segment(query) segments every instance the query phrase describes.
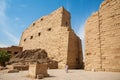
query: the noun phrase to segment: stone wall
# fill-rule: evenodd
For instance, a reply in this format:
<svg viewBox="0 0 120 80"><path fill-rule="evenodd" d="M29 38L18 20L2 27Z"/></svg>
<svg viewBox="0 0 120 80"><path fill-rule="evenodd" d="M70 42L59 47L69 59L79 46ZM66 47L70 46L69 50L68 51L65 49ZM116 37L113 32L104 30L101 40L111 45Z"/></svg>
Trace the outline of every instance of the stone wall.
<svg viewBox="0 0 120 80"><path fill-rule="evenodd" d="M81 41L77 36L76 38L76 34L72 31L69 31L69 39L68 43L69 41L68 46L68 50L67 63L69 66L69 68L82 68L83 63L83 59L82 56L84 55L78 53L82 53L82 46L81 48L82 44L81 46Z"/></svg>
<svg viewBox="0 0 120 80"><path fill-rule="evenodd" d="M65 66L69 60L74 62L70 63L72 64L69 64L69 68L77 68L76 63L76 59L78 56L75 55L80 55L82 54L82 50L81 52L77 52L79 51L77 43L81 41L76 41L77 39L77 37L71 28L70 18L70 13L67 11L62 7L52 13L46 16L44 16L36 21L29 27L23 32L19 46L22 46L23 48L23 50L30 49L34 49L41 48L46 50L48 54L48 57L53 60L58 61L58 67L61 68L65 68ZM82 56L79 57L82 61ZM69 44L71 44L71 47L69 47ZM80 66L81 62L80 64L79 62L79 68ZM67 58L70 57L72 57L71 58ZM70 36L73 35L75 36ZM74 38L76 39L71 39ZM81 45L80 48L81 50ZM73 57L70 56L75 56Z"/></svg>
<svg viewBox="0 0 120 80"><path fill-rule="evenodd" d="M12 57L20 52L22 52L22 49L24 48L16 46L12 46L10 47L0 48L0 52L1 50L6 51L11 54L11 58Z"/></svg>
<svg viewBox="0 0 120 80"><path fill-rule="evenodd" d="M90 70L95 68L95 70L97 70L101 69L101 65L100 54L100 49L99 34L98 19L98 12L97 12L93 14L87 21L85 29L85 68L86 70Z"/></svg>
<svg viewBox="0 0 120 80"><path fill-rule="evenodd" d="M30 65L17 65L13 64L15 65L7 65L7 68L12 70L15 69L23 71L24 70L28 70L29 66Z"/></svg>
<svg viewBox="0 0 120 80"><path fill-rule="evenodd" d="M101 5L99 11L95 13L87 20L85 28L85 68L86 70L105 71L120 71L120 0L105 0Z"/></svg>

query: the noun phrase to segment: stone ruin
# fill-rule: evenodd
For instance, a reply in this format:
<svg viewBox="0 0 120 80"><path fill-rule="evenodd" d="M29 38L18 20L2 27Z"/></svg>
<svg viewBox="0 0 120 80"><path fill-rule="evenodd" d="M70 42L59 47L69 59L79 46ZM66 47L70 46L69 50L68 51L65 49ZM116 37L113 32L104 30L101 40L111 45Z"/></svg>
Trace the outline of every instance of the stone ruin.
<svg viewBox="0 0 120 80"><path fill-rule="evenodd" d="M81 40L79 39L71 28L70 19L70 13L67 11L62 7L47 16L44 16L39 19L31 24L23 33L21 39L19 46L23 47L24 51L16 55L15 57L11 59L10 63L14 63L15 64L14 68L24 69L23 68L23 66L20 67L19 65L24 65L28 66L29 63L39 62L40 63L47 63L47 65L51 68L64 68L67 63L70 69L71 68L80 68L83 66L83 62ZM85 29L85 70L100 71L116 71L120 72L120 0L105 0L100 6L99 10L93 14L92 15L86 22ZM37 48L41 48L46 50L46 51L39 49ZM44 53L40 53L43 51ZM46 54L47 51L48 54Z"/></svg>
<svg viewBox="0 0 120 80"><path fill-rule="evenodd" d="M28 76L34 78L42 79L44 77L48 77L49 75L47 72L48 66L47 68L47 64L43 64L35 63L34 64L30 64L29 67L29 72Z"/></svg>
<svg viewBox="0 0 120 80"><path fill-rule="evenodd" d="M40 48L45 49L48 54L48 57L52 60L54 60L58 62L58 68L65 68L66 64L68 65L70 69L81 68L83 68L83 59L82 50L81 41L79 37L75 34L71 27L70 19L71 19L70 13L62 7L58 9L50 14L46 16L44 16L32 23L22 34L19 46L24 48L23 49L23 50L27 50L36 49Z"/></svg>
<svg viewBox="0 0 120 80"><path fill-rule="evenodd" d="M36 63L36 62L41 64L46 63L47 65L47 67L51 68L49 69L54 69L58 68L58 62L53 60L49 59L45 50L39 49L35 49L31 50L26 50L19 53L13 57L11 59L9 63L9 64L13 64L8 66L8 67L13 69L24 70L28 70L30 62L31 63Z"/></svg>
<svg viewBox="0 0 120 80"><path fill-rule="evenodd" d="M120 72L120 0L105 0L101 5L99 10L95 13L86 21L85 30L85 70L103 71L116 71Z"/></svg>
<svg viewBox="0 0 120 80"><path fill-rule="evenodd" d="M4 51L8 52L11 56L12 58L14 56L20 52L22 52L22 49L24 48L17 46L13 46L9 47L6 47L0 48L0 51Z"/></svg>

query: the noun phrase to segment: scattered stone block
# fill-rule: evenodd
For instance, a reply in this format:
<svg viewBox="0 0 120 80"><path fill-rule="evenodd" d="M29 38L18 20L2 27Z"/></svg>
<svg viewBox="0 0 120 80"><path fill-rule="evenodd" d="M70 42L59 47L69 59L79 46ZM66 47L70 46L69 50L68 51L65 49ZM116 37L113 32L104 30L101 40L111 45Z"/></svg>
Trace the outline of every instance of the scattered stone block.
<svg viewBox="0 0 120 80"><path fill-rule="evenodd" d="M11 69L24 70L28 70L29 66L30 65L9 65L8 68Z"/></svg>
<svg viewBox="0 0 120 80"><path fill-rule="evenodd" d="M42 74L38 74L37 77L37 79L43 79L44 77L44 75Z"/></svg>
<svg viewBox="0 0 120 80"><path fill-rule="evenodd" d="M35 63L34 64L30 64L29 67L29 76L34 78L39 77L41 77L42 74L44 77L48 77L49 76L47 72L48 66L47 68L47 64L43 64Z"/></svg>
<svg viewBox="0 0 120 80"><path fill-rule="evenodd" d="M0 67L0 70L5 70L9 68L6 67Z"/></svg>
<svg viewBox="0 0 120 80"><path fill-rule="evenodd" d="M20 71L16 69L11 69L13 70L8 70L7 73L18 73Z"/></svg>

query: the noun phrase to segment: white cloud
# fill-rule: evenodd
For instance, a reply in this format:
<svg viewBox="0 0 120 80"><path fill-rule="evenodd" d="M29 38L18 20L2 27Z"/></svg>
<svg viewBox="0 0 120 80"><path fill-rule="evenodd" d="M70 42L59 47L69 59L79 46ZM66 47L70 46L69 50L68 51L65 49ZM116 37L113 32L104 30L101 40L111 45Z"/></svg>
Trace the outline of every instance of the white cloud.
<svg viewBox="0 0 120 80"><path fill-rule="evenodd" d="M21 18L17 17L16 16L15 21L19 21L20 19Z"/></svg>
<svg viewBox="0 0 120 80"><path fill-rule="evenodd" d="M80 40L84 40L84 24L85 23L81 24L78 30L78 31L77 35L82 39Z"/></svg>
<svg viewBox="0 0 120 80"><path fill-rule="evenodd" d="M9 45L4 44L0 43L0 47L8 47Z"/></svg>
<svg viewBox="0 0 120 80"><path fill-rule="evenodd" d="M6 8L6 5L5 0L0 0L0 13L4 13Z"/></svg>
<svg viewBox="0 0 120 80"><path fill-rule="evenodd" d="M77 32L77 34L80 38L82 42L82 46L83 56L84 59L84 42L85 30L84 29L85 23L82 23L79 28Z"/></svg>
<svg viewBox="0 0 120 80"><path fill-rule="evenodd" d="M6 9L6 4L5 0L0 0L0 25L1 27L6 26L6 23L7 17L5 13Z"/></svg>
<svg viewBox="0 0 120 80"><path fill-rule="evenodd" d="M8 37L7 39L9 39L11 41L11 44L14 44L17 45L19 41L18 38L16 38L12 33L9 32L12 30L10 29L10 24L8 22L9 22L9 17L7 17L7 15L6 15L7 3L6 0L0 0L0 33L2 33L2 35L4 35ZM5 44L5 43L0 40L0 45L1 47L5 47L8 46L8 45ZM18 18L16 18L18 20ZM9 30L9 31L8 31ZM1 35L1 34L0 34ZM6 42L7 43L7 42Z"/></svg>
<svg viewBox="0 0 120 80"><path fill-rule="evenodd" d="M16 44L18 44L19 43L19 39L15 37L12 33L6 31L5 33L10 41Z"/></svg>

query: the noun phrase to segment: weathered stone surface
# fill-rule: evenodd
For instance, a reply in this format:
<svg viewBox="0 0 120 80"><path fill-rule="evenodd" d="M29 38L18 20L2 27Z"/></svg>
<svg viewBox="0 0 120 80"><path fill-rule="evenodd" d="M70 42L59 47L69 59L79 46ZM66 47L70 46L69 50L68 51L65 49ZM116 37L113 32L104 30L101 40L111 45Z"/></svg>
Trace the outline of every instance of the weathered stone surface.
<svg viewBox="0 0 120 80"><path fill-rule="evenodd" d="M13 70L8 70L7 73L18 73L20 71L16 69L11 69Z"/></svg>
<svg viewBox="0 0 120 80"><path fill-rule="evenodd" d="M94 69L96 71L120 71L120 0L105 0L101 5L99 11L95 13L87 20L85 28L85 70L92 70Z"/></svg>
<svg viewBox="0 0 120 80"><path fill-rule="evenodd" d="M65 65L68 64L69 68L80 68L82 66L83 60L82 55L81 40L79 39L71 28L70 18L70 13L67 11L62 7L52 13L46 16L41 17L41 18L34 22L23 32L20 42L19 46L23 47L23 50L36 49L40 48L45 49L48 54L48 56L49 58L58 62L58 67L61 68L65 68Z"/></svg>
<svg viewBox="0 0 120 80"><path fill-rule="evenodd" d="M41 64L35 63L37 64L30 64L29 67L29 75L34 78L39 77L40 79L42 73L43 77L47 77L48 76L47 69L48 69L47 64ZM37 75L38 75L38 76L37 77Z"/></svg>
<svg viewBox="0 0 120 80"><path fill-rule="evenodd" d="M37 77L37 79L43 79L44 77L44 75L42 74L38 74Z"/></svg>
<svg viewBox="0 0 120 80"><path fill-rule="evenodd" d="M9 68L0 66L0 70L5 70Z"/></svg>
<svg viewBox="0 0 120 80"><path fill-rule="evenodd" d="M54 69L58 68L58 62L50 59L49 60L48 55L46 51L42 49L35 49L31 50L27 50L23 51L22 52L17 54L16 56L12 57L12 58L9 63L13 64L11 65L12 69L24 70L28 69L29 62L30 63L46 63L47 65L50 69Z"/></svg>
<svg viewBox="0 0 120 80"><path fill-rule="evenodd" d="M14 69L21 70L28 70L29 66L30 65L26 65L20 64L22 65L18 64L14 65L16 64L12 65L10 65L6 66L10 69Z"/></svg>

